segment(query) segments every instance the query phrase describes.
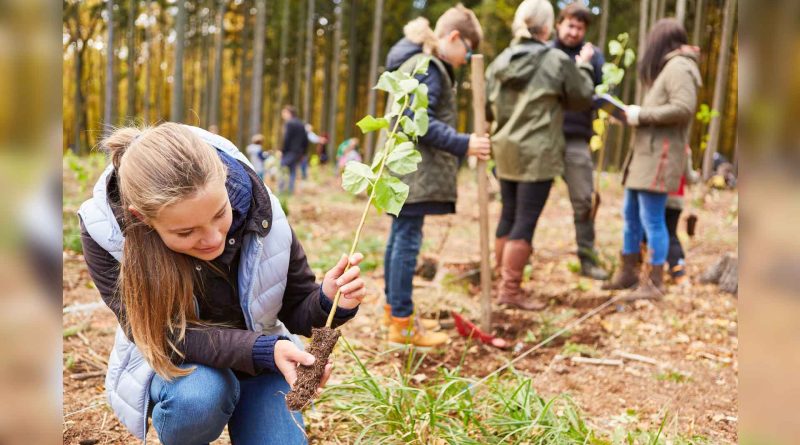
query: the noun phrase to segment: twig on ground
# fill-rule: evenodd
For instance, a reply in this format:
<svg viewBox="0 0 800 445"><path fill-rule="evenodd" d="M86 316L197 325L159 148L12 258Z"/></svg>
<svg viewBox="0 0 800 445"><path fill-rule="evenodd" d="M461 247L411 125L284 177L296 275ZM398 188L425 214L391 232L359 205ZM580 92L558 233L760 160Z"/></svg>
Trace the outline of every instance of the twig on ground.
<svg viewBox="0 0 800 445"><path fill-rule="evenodd" d="M658 362L656 360L649 357L617 350L615 350L611 354L624 359L636 361L658 366Z"/></svg>
<svg viewBox="0 0 800 445"><path fill-rule="evenodd" d="M89 371L91 372L86 372L71 374L70 377L71 379L80 381L98 377L101 377L105 375L105 371Z"/></svg>
<svg viewBox="0 0 800 445"><path fill-rule="evenodd" d="M576 356L571 358L572 363L579 364L603 365L608 366L623 366L623 361L618 359L606 359L596 358L580 357Z"/></svg>

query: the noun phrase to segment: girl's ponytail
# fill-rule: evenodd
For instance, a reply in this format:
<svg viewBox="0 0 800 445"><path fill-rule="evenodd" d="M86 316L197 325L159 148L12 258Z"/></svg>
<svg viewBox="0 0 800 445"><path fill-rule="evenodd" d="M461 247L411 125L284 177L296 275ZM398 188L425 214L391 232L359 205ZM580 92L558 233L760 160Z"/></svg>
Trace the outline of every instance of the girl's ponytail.
<svg viewBox="0 0 800 445"><path fill-rule="evenodd" d="M411 21L404 26L403 30L405 38L416 44L423 46L423 51L428 54L432 53L436 46L436 37L433 30L431 29L429 21L423 17L418 17Z"/></svg>
<svg viewBox="0 0 800 445"><path fill-rule="evenodd" d="M121 160L128 148L136 139L142 135L144 131L135 127L124 127L116 130L108 136L102 141L101 145L108 155L111 161L114 166L115 170L119 171Z"/></svg>

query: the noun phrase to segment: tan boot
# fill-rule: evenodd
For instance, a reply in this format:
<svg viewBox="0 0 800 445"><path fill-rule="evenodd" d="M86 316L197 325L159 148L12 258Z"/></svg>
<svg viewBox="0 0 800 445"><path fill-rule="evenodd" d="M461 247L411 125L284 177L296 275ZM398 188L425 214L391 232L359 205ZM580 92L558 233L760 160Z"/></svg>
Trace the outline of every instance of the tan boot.
<svg viewBox="0 0 800 445"><path fill-rule="evenodd" d="M441 327L438 321L433 319L429 319L418 317L418 322L422 325L424 329L432 331L438 331ZM386 328L390 327L391 321L391 305L387 304L384 304L384 312L382 320L382 325Z"/></svg>
<svg viewBox="0 0 800 445"><path fill-rule="evenodd" d="M508 238L506 235L506 237L495 238L495 247L494 251L495 255L495 259L494 276L499 278L501 270L503 255L504 248Z"/></svg>
<svg viewBox="0 0 800 445"><path fill-rule="evenodd" d="M419 323L415 323L412 316L406 317L391 317L388 339L389 345L393 347L407 347L411 346L422 349L429 349L438 346L443 345L449 341L449 336L441 332L427 332L421 327Z"/></svg>
<svg viewBox="0 0 800 445"><path fill-rule="evenodd" d="M525 265L527 265L532 251L531 245L527 242L523 240L510 240L505 244L501 272L501 279L498 288L498 303L515 308L534 311L543 309L547 305L543 302L534 300L523 291L521 284Z"/></svg>
<svg viewBox="0 0 800 445"><path fill-rule="evenodd" d="M626 301L632 301L642 299L658 300L664 297L666 291L663 281L663 275L664 269L663 265L658 266L648 265L639 285L634 289L628 292L623 298Z"/></svg>
<svg viewBox="0 0 800 445"><path fill-rule="evenodd" d="M621 254L621 265L615 272L611 280L603 284L602 289L607 290L616 290L632 288L638 284L642 260L642 256L639 252L630 254Z"/></svg>

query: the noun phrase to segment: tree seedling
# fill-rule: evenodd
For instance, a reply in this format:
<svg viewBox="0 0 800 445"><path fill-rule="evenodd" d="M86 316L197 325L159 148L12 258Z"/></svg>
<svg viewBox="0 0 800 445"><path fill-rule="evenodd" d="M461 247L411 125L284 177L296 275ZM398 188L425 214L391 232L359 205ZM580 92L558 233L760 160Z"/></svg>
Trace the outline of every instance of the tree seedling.
<svg viewBox="0 0 800 445"><path fill-rule="evenodd" d="M350 248L348 259L355 253L367 215L372 206L379 212L385 212L397 216L408 196L409 187L397 177L413 173L422 159L413 141L427 132L429 120L427 109L428 104L427 85L420 83L414 76L427 73L430 57L420 59L411 73L400 71L384 72L374 89L385 91L390 97L388 111L384 117L377 118L368 115L356 123L363 133L382 130L389 131L382 148L377 152L371 165L353 161L347 163L342 175L342 187L350 193L356 195L366 192L368 198ZM316 359L312 366L299 365L297 371L298 378L293 388L286 396L286 402L289 409L295 411L305 409L316 394L328 359L341 334L339 330L332 327L335 310L338 306L340 294L337 290L325 327L312 329L312 339L308 350Z"/></svg>

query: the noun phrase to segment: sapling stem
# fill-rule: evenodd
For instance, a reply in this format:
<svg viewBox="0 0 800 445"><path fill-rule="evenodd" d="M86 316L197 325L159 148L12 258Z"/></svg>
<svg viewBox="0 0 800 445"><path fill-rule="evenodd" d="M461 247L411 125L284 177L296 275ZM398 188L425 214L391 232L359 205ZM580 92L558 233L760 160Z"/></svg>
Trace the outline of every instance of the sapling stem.
<svg viewBox="0 0 800 445"><path fill-rule="evenodd" d="M363 211L361 217L356 233L347 258L348 262L345 268L345 273L350 267L350 257L355 253L365 221L373 202L377 188L374 183L367 202ZM408 107L409 103L409 96L405 95L399 114L387 139L387 144L397 132L402 115ZM333 300L332 307L328 315L325 327L331 328L336 310L341 294L341 287L336 293ZM385 167L385 163L388 156L388 150L383 150L376 181L380 180Z"/></svg>

